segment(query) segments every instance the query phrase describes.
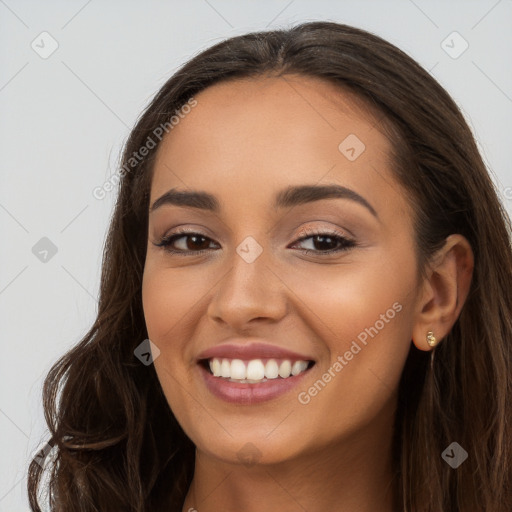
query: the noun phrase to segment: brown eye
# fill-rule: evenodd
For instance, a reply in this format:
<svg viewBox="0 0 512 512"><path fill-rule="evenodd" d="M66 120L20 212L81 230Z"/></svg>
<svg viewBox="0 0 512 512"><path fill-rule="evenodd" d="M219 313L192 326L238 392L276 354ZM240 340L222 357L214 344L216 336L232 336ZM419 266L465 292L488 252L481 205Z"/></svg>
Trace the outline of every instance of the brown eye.
<svg viewBox="0 0 512 512"><path fill-rule="evenodd" d="M159 247L163 247L166 251L176 254L185 254L189 253L200 254L209 250L210 248L210 244L214 242L209 238L199 233L191 232L182 232L168 235L163 238L157 243L155 245Z"/></svg>
<svg viewBox="0 0 512 512"><path fill-rule="evenodd" d="M175 238L174 242L182 238L186 240L185 244L186 250L190 250L194 251L207 249L209 245L208 239L201 235L186 235Z"/></svg>
<svg viewBox="0 0 512 512"><path fill-rule="evenodd" d="M310 246L301 250L305 254L315 254L319 255L340 252L351 248L357 245L353 240L348 239L340 234L332 233L310 233L309 235L302 238L295 244L306 242Z"/></svg>

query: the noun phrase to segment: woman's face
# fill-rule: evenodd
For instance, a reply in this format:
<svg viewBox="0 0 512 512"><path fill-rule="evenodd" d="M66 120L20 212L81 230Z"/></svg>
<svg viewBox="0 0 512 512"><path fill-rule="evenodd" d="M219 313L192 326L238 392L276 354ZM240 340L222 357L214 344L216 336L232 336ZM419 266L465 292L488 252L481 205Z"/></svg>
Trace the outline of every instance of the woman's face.
<svg viewBox="0 0 512 512"><path fill-rule="evenodd" d="M196 95L197 102L164 139L157 153L150 198L149 235L143 283L143 303L149 338L161 350L154 364L165 395L179 423L201 452L224 461L276 463L357 439L390 437L399 379L410 347L418 285L411 210L390 169L390 141L379 130L379 123L355 98L320 80L291 75L281 78L266 78L220 83ZM165 236L168 246L156 246Z"/></svg>

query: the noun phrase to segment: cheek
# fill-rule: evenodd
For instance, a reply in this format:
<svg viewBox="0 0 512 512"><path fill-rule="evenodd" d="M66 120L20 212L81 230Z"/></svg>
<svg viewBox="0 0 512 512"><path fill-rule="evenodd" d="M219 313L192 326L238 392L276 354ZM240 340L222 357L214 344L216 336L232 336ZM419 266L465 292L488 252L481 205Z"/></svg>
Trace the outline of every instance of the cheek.
<svg viewBox="0 0 512 512"><path fill-rule="evenodd" d="M328 357L322 361L317 374L299 390L298 400L301 404L312 430L317 432L319 443L340 432L349 433L372 421L388 405L396 392L400 378L411 344L413 304L411 291L415 285L415 259L396 256L385 259L381 258L371 262L365 262L364 268L356 268L357 264L336 268L318 270L315 281L309 280L296 284L301 291L297 293L316 314L309 316L316 332L320 333L328 350Z"/></svg>
<svg viewBox="0 0 512 512"><path fill-rule="evenodd" d="M204 306L204 300L209 287L209 279L198 271L192 277L187 270L161 267L148 262L145 268L142 287L142 297L144 313L149 338L161 348L174 351L179 349L182 338L179 334L187 325L187 321L193 317L195 311ZM169 343L170 339L174 343Z"/></svg>
<svg viewBox="0 0 512 512"><path fill-rule="evenodd" d="M204 289L194 285L194 281L186 278L174 269L152 267L150 261L144 273L142 292L143 307L148 337L159 348L160 353L154 362L155 369L165 395L169 404L175 413L183 409L181 387L189 387L190 369L195 364L190 344L186 342L191 338L190 329L195 316L195 308L201 307L201 299L204 295Z"/></svg>
<svg viewBox="0 0 512 512"><path fill-rule="evenodd" d="M191 400L185 390L190 388L190 368L192 357L187 342L191 334L185 331L191 327L188 320L193 321L194 313L194 308L201 307L201 299L205 293L204 287L199 287L194 280L184 276L185 272L170 268L165 268L155 264L153 259L147 258L142 287L142 297L145 320L149 339L159 347L160 355L154 360L154 367L163 391L168 403L174 414L182 426L193 425L195 417L200 414L200 410L194 410L195 402Z"/></svg>
<svg viewBox="0 0 512 512"><path fill-rule="evenodd" d="M306 271L282 267L278 270L283 280L293 292L291 299L296 305L296 321L311 324L319 339L323 340L330 353L331 358L348 350L352 340L359 338L362 343L371 337L385 338L389 335L407 332L412 325L409 306L414 297L416 269L412 251L382 251L368 257L359 256L345 259L342 264L328 265L310 265Z"/></svg>

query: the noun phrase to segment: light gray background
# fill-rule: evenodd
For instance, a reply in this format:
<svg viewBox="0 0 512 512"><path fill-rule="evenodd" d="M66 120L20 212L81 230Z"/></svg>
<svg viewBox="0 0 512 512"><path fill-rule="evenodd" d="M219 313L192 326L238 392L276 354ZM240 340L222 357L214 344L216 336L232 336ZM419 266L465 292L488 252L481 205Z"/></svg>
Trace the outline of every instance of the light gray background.
<svg viewBox="0 0 512 512"><path fill-rule="evenodd" d="M375 32L406 51L437 78L461 106L477 138L484 157L498 185L509 213L512 209L511 133L512 115L512 0L437 1L417 0L374 1L224 1L220 0L158 1L32 1L0 0L0 219L2 246L0 268L1 353L0 362L0 512L28 511L25 474L28 462L47 435L41 407L41 382L53 362L84 335L96 315L102 246L116 192L109 192L104 200L95 200L91 191L114 173L117 154L137 116L166 79L188 58L225 37L256 30L276 28L308 20L331 20L351 24ZM31 250L42 237L48 237L59 251L44 263ZM40 41L45 30L58 42L59 48L45 60L31 48L31 42L50 49L49 40ZM443 40L457 54L465 42L449 34L456 30L470 46L456 59L442 48Z"/></svg>

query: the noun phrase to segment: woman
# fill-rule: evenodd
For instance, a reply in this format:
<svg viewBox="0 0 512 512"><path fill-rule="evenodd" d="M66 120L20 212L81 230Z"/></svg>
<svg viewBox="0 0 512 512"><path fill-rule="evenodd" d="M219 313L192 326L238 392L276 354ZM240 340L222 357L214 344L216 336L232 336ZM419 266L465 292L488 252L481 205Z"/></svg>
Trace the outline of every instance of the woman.
<svg viewBox="0 0 512 512"><path fill-rule="evenodd" d="M512 264L509 223L465 121L452 99L426 71L393 45L360 29L328 22L312 22L286 30L247 34L219 43L190 60L163 86L131 132L120 167L120 192L105 248L98 316L87 336L52 368L44 385L44 403L56 464L49 463L52 511L309 510L500 512L511 509L511 358ZM44 464L34 460L28 473L31 508L39 511L36 496Z"/></svg>

